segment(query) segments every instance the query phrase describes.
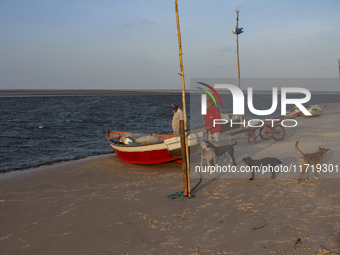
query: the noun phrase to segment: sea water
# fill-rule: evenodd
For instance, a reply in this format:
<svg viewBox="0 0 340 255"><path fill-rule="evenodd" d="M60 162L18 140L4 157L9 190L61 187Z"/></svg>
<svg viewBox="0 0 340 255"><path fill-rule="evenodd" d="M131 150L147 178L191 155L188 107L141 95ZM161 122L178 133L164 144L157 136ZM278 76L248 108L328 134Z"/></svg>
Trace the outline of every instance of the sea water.
<svg viewBox="0 0 340 255"><path fill-rule="evenodd" d="M176 102L181 106L182 97L180 94L144 95L118 95L96 96L34 96L12 97L0 97L0 172L22 169L49 163L75 159L113 152L105 137L106 128L117 131L147 133L163 133L172 131L171 125L173 113L171 107L172 102ZM204 116L190 116L190 108L198 101L200 94L186 96L188 125L197 126L204 125ZM309 104L319 104L322 108L324 103L339 102L339 94L313 94ZM255 94L254 99L254 107L261 109L269 109L271 105L271 94ZM230 95L230 100L223 103L222 109L232 109L232 99ZM245 118L253 118L246 106ZM280 116L279 106L277 112L273 113L272 117Z"/></svg>

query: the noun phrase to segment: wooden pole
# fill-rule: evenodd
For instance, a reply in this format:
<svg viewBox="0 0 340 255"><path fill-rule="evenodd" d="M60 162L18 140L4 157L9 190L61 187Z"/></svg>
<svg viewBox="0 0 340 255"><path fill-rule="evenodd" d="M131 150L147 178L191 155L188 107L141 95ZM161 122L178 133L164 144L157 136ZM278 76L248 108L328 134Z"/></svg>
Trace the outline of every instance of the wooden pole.
<svg viewBox="0 0 340 255"><path fill-rule="evenodd" d="M236 38L237 46L237 57L238 73L239 87L240 89L240 70L239 55L239 50L238 37L238 33L236 34L237 36L237 40ZM238 28L239 16L239 10L235 10L235 11L237 15L236 22L237 20L236 25L236 29ZM242 119L242 116L241 117Z"/></svg>
<svg viewBox="0 0 340 255"><path fill-rule="evenodd" d="M240 87L240 70L239 53L239 48L238 37L238 33L236 33L237 39L236 37L237 47L237 61L238 69L238 73L239 89ZM236 31L238 27L239 17L239 10L235 10L235 11L237 15L236 22L237 20L236 25ZM240 122L242 123L242 115L240 115ZM241 136L242 139L244 139L244 133L242 133ZM241 127L239 128L243 129L243 128L242 124Z"/></svg>
<svg viewBox="0 0 340 255"><path fill-rule="evenodd" d="M179 48L179 52L180 68L181 72L180 74L182 82L182 94L183 116L184 118L183 122L183 126L182 130L187 130L186 104L185 103L185 87L184 72L182 56L183 55L182 51L181 40L180 26L179 22L178 5L177 0L175 0L176 18L177 24L178 40ZM188 145L187 136L187 132L185 131L186 132L182 132L181 138L183 137L185 142L181 145L185 147L184 151L182 146L182 150L185 154L182 153L182 168L183 172L185 171L186 181L183 177L183 191L187 190L187 194L184 193L184 197L190 197L191 195L190 184L190 178L189 157Z"/></svg>
<svg viewBox="0 0 340 255"><path fill-rule="evenodd" d="M182 158L182 169L183 187L183 196L186 197L188 196L188 181L189 183L187 172L187 167L186 160ZM181 150L181 155L182 155L186 155L185 138L185 133L184 131L180 131ZM184 125L184 120L180 120L179 122L179 126L180 130L185 130Z"/></svg>

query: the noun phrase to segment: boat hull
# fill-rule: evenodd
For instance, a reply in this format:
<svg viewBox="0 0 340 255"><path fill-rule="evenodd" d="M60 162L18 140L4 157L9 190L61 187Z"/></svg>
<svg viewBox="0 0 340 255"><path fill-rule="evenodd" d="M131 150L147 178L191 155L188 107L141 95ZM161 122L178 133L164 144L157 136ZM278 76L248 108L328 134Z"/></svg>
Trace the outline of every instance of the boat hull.
<svg viewBox="0 0 340 255"><path fill-rule="evenodd" d="M155 151L134 152L124 152L117 150L113 149L118 157L122 160L129 163L136 164L156 164L174 161L178 159L173 159L171 155L167 149Z"/></svg>
<svg viewBox="0 0 340 255"><path fill-rule="evenodd" d="M182 158L181 151L180 137L171 135L155 135L160 136L165 140L157 143L138 145L127 145L119 144L115 143L110 140L111 137L119 137L125 132L109 131L107 134L108 141L116 154L120 159L126 162L134 164L156 164L169 162L176 161ZM200 139L203 135L203 133L198 134L191 134L188 138L189 153L190 155L198 153L199 146L198 146Z"/></svg>

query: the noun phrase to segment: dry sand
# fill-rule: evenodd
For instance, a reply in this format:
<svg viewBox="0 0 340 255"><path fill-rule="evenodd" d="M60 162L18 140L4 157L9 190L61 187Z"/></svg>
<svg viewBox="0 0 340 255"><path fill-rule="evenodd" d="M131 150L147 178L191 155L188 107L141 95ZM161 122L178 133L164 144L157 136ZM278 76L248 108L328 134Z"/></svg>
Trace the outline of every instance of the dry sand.
<svg viewBox="0 0 340 255"><path fill-rule="evenodd" d="M123 162L113 154L25 171L7 173L0 176L0 254L181 254L340 254L340 193L339 189L340 181L337 174L325 173L316 181L310 173L308 182L296 183L297 172L289 176L279 175L277 179L271 179L268 175L257 175L255 180L249 181L249 173L241 178L204 178L201 183L194 191L195 198L184 201L171 200L166 196L182 189L181 166L172 163L147 166L133 165ZM281 142L258 140L257 144L236 138L239 144L235 148L236 159L238 166L242 165L242 157L249 156L256 158L267 156L277 156L286 164L297 164L300 157L293 148L296 140L300 141L299 147L304 152L314 152L318 146L331 148L323 163L332 164L339 164L340 134L338 126L340 119L340 104L327 104L321 117L310 119L298 118L298 127L288 130L285 140ZM198 182L197 175L193 174L191 181L192 187Z"/></svg>

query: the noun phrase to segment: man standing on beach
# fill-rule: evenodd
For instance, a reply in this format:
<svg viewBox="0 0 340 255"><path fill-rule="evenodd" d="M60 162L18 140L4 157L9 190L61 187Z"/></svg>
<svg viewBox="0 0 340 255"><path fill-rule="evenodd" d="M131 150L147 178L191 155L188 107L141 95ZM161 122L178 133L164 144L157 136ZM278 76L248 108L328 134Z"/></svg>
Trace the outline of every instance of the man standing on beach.
<svg viewBox="0 0 340 255"><path fill-rule="evenodd" d="M184 119L182 110L180 109L177 103L172 103L172 109L174 113L172 121L172 127L174 136L175 135L179 135L179 120L183 120Z"/></svg>
<svg viewBox="0 0 340 255"><path fill-rule="evenodd" d="M221 119L219 110L218 108L214 106L214 103L212 98L208 98L207 101L207 112L205 116L205 122L206 124L204 128L205 128L207 133L208 133L208 141L217 143L219 140L219 135L222 128L221 124L216 124L215 127L213 126L214 122L214 119Z"/></svg>

